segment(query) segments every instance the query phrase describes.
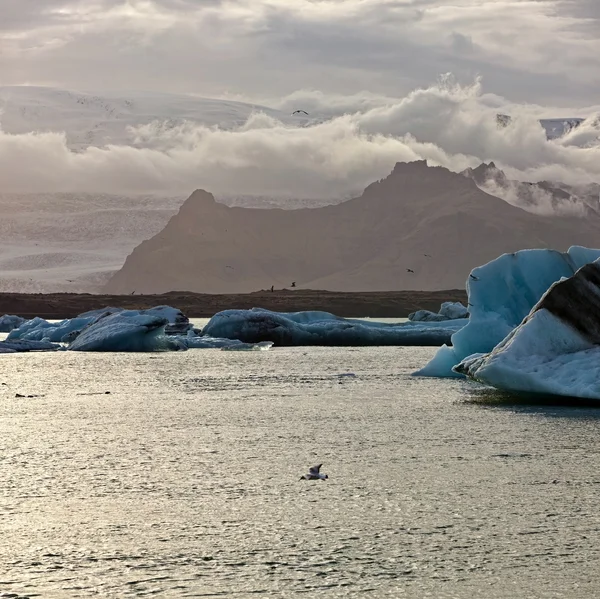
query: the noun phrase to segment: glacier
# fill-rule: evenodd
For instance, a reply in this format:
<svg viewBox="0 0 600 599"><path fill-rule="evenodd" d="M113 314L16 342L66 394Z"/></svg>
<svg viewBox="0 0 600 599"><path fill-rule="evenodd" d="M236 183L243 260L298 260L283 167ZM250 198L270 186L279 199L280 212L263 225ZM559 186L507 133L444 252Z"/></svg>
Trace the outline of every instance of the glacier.
<svg viewBox="0 0 600 599"><path fill-rule="evenodd" d="M392 324L342 318L327 312L307 311L290 313L276 312L260 308L253 308L249 310L225 310L214 315L202 330L201 334L219 338L233 339L252 344L269 341L278 346L378 346L387 345L404 346L415 345L438 346L444 343L449 343L452 334L465 325L465 319L451 320L442 323L434 322L411 322Z"/></svg>
<svg viewBox="0 0 600 599"><path fill-rule="evenodd" d="M466 358L455 367L455 371L482 383L490 385L502 390L516 393L554 395L590 399L600 399L600 260L581 267L572 277L554 283L536 304L526 318L502 341L490 353L478 354Z"/></svg>
<svg viewBox="0 0 600 599"><path fill-rule="evenodd" d="M600 250L573 246L566 253L545 249L523 250L509 254L505 254L486 264L472 270L467 280L468 306L470 316L469 323L451 336L451 347L444 344L425 367L413 374L416 376L449 377L463 377L463 373L452 369L470 355L488 353L521 323L552 284L563 278L569 278L581 267L600 258Z"/></svg>

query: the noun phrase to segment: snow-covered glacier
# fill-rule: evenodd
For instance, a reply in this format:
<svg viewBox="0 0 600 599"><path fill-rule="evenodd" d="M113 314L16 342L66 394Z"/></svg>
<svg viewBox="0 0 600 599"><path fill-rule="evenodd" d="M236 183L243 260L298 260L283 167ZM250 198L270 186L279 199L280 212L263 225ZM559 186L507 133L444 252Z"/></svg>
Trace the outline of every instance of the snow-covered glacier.
<svg viewBox="0 0 600 599"><path fill-rule="evenodd" d="M226 310L215 314L202 330L202 335L221 338L236 339L246 343L272 342L277 346L365 346L390 345L403 346L418 345L437 346L449 342L452 334L465 325L466 319L450 320L442 322L410 322L391 324L363 320L345 319L326 312L310 311L287 313L275 312L259 308L255 308L248 310Z"/></svg>
<svg viewBox="0 0 600 599"><path fill-rule="evenodd" d="M456 371L478 381L506 391L535 394L547 394L600 400L600 260L584 266L569 278L553 284L522 322L489 353L470 356L455 367Z"/></svg>
<svg viewBox="0 0 600 599"><path fill-rule="evenodd" d="M523 250L502 256L472 271L467 279L468 303L470 318L467 325L452 335L451 346L443 345L426 367L413 374L419 376L454 377L463 376L452 369L468 356L489 352L520 324L552 284L563 278L569 278L582 266L600 258L600 250L573 246L565 253L544 249Z"/></svg>

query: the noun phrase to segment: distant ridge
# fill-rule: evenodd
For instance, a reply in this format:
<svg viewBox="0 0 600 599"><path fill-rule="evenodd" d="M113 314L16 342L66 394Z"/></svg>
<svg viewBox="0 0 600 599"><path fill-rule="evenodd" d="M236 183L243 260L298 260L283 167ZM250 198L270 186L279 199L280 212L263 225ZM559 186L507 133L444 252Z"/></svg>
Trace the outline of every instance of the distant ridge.
<svg viewBox="0 0 600 599"><path fill-rule="evenodd" d="M600 247L600 225L597 220L564 217L554 218L528 213L480 190L472 179L440 167L429 167L425 161L397 164L389 176L368 186L361 196L334 206L290 211L231 208L216 202L211 194L203 190L195 191L161 232L138 246L104 288L105 293L161 293L176 289L206 293L239 293L290 285L294 280L298 288L313 288L337 291L376 291L410 289L433 290L463 288L469 270L504 253L526 248L547 247L564 250L573 244Z"/></svg>

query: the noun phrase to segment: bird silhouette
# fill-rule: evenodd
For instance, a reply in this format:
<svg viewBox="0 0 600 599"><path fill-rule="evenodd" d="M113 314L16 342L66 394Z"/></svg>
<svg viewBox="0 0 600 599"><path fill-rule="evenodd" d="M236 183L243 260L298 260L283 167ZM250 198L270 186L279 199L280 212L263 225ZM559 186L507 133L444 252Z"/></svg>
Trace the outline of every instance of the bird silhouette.
<svg viewBox="0 0 600 599"><path fill-rule="evenodd" d="M474 280L478 281L480 279L472 274L468 275Z"/></svg>
<svg viewBox="0 0 600 599"><path fill-rule="evenodd" d="M407 270L406 268L407 272L412 273L414 274L414 270L407 268Z"/></svg>
<svg viewBox="0 0 600 599"><path fill-rule="evenodd" d="M299 114L303 114L307 116L310 114L305 111L306 110L297 110L293 112L292 115Z"/></svg>

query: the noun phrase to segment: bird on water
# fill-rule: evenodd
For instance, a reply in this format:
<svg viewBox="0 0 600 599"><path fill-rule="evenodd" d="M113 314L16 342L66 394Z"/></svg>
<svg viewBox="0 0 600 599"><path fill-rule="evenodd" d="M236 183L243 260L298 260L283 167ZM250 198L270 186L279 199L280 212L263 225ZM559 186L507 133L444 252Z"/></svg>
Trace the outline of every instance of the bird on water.
<svg viewBox="0 0 600 599"><path fill-rule="evenodd" d="M324 480L328 479L328 474L321 474L320 471L322 464L320 464L310 468L308 474L303 475L300 480Z"/></svg>

